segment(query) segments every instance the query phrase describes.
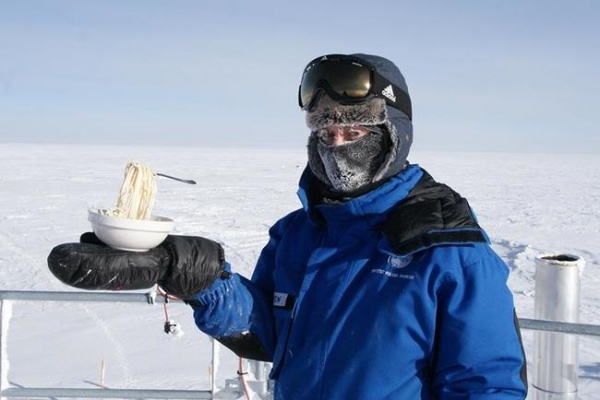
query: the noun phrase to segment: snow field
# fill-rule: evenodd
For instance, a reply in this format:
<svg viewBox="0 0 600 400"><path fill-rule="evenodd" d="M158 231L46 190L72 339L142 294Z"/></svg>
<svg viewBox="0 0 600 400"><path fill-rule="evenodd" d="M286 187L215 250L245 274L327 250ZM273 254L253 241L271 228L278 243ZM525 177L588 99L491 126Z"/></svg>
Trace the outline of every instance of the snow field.
<svg viewBox="0 0 600 400"><path fill-rule="evenodd" d="M78 240L80 233L91 229L87 217L88 207L111 207L115 205L126 162L137 160L160 172L197 181L194 186L159 178L155 214L167 216L176 220L175 233L210 237L224 244L227 258L237 272L249 277L259 253L268 238L268 227L280 217L299 207L296 191L298 179L307 161L304 149L259 149L2 144L0 148L0 290L74 291L54 278L46 267L46 257L54 245ZM468 199L496 249L511 269L509 282L520 318L533 318L535 287L535 257L542 253L573 253L587 259L581 282L581 322L600 325L600 159L593 155L541 154L415 153L408 159L423 166L439 181L448 184ZM168 305L169 316L181 325L186 334L179 338L163 333L164 314L162 305L46 302L14 302L7 344L10 366L7 378L13 386L38 387L97 387L103 383L111 388L208 389L209 385L210 340L195 328L189 307L175 303ZM579 399L599 399L600 387L600 338L580 337ZM225 380L236 376L237 358L228 351L222 350L217 385L223 387ZM532 377L533 331L522 331Z"/></svg>

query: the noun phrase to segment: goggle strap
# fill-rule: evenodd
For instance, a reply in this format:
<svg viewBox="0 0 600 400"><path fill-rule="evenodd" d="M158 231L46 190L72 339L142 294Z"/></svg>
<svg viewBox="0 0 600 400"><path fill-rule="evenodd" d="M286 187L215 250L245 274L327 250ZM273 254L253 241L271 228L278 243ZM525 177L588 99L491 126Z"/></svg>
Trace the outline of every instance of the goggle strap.
<svg viewBox="0 0 600 400"><path fill-rule="evenodd" d="M391 82L381 75L374 71L373 70L374 77L371 91L375 96L384 98L389 105L400 110L408 116L412 122L412 106L410 97L406 92Z"/></svg>

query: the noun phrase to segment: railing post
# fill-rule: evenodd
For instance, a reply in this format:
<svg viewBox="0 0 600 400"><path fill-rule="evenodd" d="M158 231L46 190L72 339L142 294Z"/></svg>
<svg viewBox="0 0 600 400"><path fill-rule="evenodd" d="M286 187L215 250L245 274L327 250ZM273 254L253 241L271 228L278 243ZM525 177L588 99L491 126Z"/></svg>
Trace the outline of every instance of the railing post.
<svg viewBox="0 0 600 400"><path fill-rule="evenodd" d="M7 342L7 337L9 324L12 314L12 301L8 300L0 299L0 393L9 386L8 377L8 373L9 367L8 363ZM4 397L0 397L1 400L5 399Z"/></svg>
<svg viewBox="0 0 600 400"><path fill-rule="evenodd" d="M4 371L3 367L4 353L4 337L3 333L4 327L4 310L3 308L4 304L4 300L0 299L0 394L5 386L4 383ZM0 400L4 400L4 397L0 397Z"/></svg>
<svg viewBox="0 0 600 400"><path fill-rule="evenodd" d="M568 254L542 255L536 258L535 285L535 298L534 315L536 319L551 321L578 323L579 318L579 278L585 263L583 259L577 256ZM534 372L532 382L534 400L569 400L577 398L578 348L578 335L535 331L534 336Z"/></svg>
<svg viewBox="0 0 600 400"><path fill-rule="evenodd" d="M218 370L219 352L219 347L218 349L219 344L215 338L210 337L212 351L210 372L211 388L211 392L214 397L217 392L217 385L216 383Z"/></svg>
<svg viewBox="0 0 600 400"><path fill-rule="evenodd" d="M254 391L263 399L271 398L269 391L269 363L262 361L252 360L248 359L247 362L249 372L254 376L255 380L255 387Z"/></svg>

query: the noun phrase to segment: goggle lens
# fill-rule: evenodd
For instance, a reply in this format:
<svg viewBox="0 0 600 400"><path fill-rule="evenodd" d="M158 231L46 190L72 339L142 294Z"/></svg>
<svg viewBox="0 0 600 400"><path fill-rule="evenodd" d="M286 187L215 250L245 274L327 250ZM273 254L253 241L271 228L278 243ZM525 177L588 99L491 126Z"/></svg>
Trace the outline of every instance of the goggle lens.
<svg viewBox="0 0 600 400"><path fill-rule="evenodd" d="M400 88L380 74L367 63L363 64L361 60L346 55L327 55L314 60L305 68L298 94L299 105L304 110L310 109L314 104L318 94L321 90L326 92L331 99L342 104L350 104L364 101L372 97L384 98L387 104L403 112L412 120L412 105L408 93Z"/></svg>
<svg viewBox="0 0 600 400"><path fill-rule="evenodd" d="M369 95L371 88L371 72L369 68L351 60L337 60L336 59L323 61L311 66L305 71L300 88L300 95L301 105L303 108L309 105L320 88L332 91L340 97L355 99L362 99Z"/></svg>

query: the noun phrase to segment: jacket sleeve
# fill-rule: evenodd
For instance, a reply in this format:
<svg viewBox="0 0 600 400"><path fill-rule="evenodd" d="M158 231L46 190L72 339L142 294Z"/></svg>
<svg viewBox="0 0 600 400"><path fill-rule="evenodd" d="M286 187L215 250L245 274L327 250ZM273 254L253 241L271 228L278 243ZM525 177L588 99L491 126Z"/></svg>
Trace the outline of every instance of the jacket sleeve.
<svg viewBox="0 0 600 400"><path fill-rule="evenodd" d="M272 305L273 299L273 274L275 255L279 240L285 228L286 222L282 219L269 230L270 238L268 244L263 248L251 280L235 273L228 279L220 279L214 282L212 286L201 292L193 299L187 302L194 308L194 317L196 324L200 330L216 339L241 357L266 361L272 361L276 338Z"/></svg>
<svg viewBox="0 0 600 400"><path fill-rule="evenodd" d="M524 399L527 393L526 364L511 293L506 284L508 269L502 260L486 245L474 245L485 254L468 262L462 261L450 276L445 276L439 287L435 357L433 387L438 400L471 399Z"/></svg>

